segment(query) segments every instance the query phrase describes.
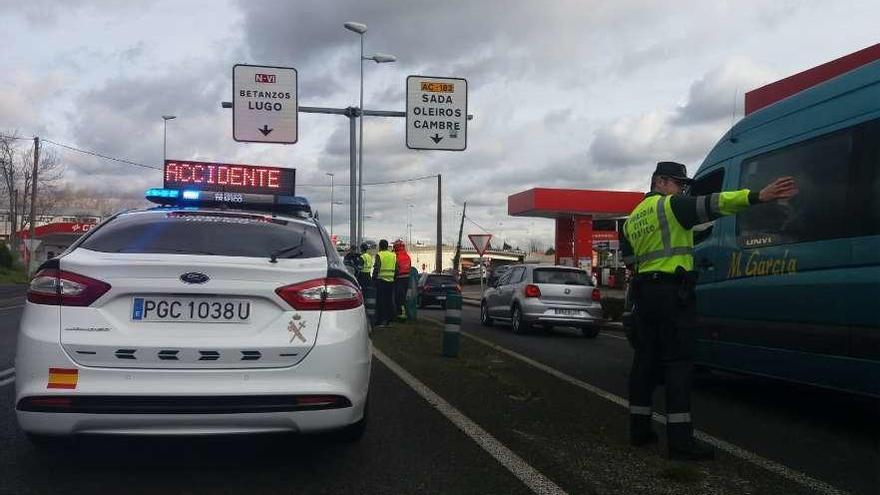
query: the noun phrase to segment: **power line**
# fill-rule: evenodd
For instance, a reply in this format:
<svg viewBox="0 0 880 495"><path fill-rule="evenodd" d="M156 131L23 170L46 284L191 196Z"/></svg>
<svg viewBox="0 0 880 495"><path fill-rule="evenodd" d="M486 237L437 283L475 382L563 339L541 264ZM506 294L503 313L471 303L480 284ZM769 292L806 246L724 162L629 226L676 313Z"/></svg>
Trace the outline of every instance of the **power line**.
<svg viewBox="0 0 880 495"><path fill-rule="evenodd" d="M161 168L127 160L106 155L92 151L82 149L43 138L42 141L73 151L112 161L124 164L156 170L162 170Z"/></svg>
<svg viewBox="0 0 880 495"><path fill-rule="evenodd" d="M469 217L465 216L465 220L466 220L482 230L487 233L491 232L473 220Z"/></svg>
<svg viewBox="0 0 880 495"><path fill-rule="evenodd" d="M406 179L402 179L380 182L364 183L363 186L389 185L390 184L407 183L430 179L436 179L437 175L429 175ZM330 184L296 184L297 187L329 188ZM350 187L352 184L337 183L333 185L334 188L343 187Z"/></svg>

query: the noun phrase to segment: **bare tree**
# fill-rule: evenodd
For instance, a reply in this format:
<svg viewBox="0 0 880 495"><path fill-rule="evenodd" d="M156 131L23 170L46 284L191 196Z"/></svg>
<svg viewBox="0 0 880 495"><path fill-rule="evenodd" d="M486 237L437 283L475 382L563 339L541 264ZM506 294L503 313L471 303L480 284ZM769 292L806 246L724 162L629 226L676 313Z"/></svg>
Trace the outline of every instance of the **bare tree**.
<svg viewBox="0 0 880 495"><path fill-rule="evenodd" d="M541 252L545 250L546 246L545 242L539 238L528 238L528 248L530 253Z"/></svg>
<svg viewBox="0 0 880 495"><path fill-rule="evenodd" d="M19 242L17 232L30 228L29 221L31 209L30 192L33 179L33 147L30 140L23 140L15 133L3 133L0 137L0 198L8 211L10 227L10 240L13 248L17 249ZM64 169L53 150L41 149L37 172L37 193L35 209L35 219L52 210L56 203L55 193L59 181L63 175Z"/></svg>

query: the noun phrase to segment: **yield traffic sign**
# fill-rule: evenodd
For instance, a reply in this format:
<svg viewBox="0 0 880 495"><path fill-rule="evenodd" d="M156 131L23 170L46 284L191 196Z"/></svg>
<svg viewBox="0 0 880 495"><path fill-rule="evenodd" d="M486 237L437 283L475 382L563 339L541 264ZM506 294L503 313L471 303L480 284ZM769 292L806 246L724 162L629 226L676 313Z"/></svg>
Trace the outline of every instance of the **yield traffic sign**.
<svg viewBox="0 0 880 495"><path fill-rule="evenodd" d="M290 144L296 143L298 139L298 78L296 69L292 68L238 64L233 67L233 137L236 141Z"/></svg>
<svg viewBox="0 0 880 495"><path fill-rule="evenodd" d="M407 81L406 144L409 149L443 150L462 151L467 147L467 80L459 78L448 78L421 76L408 76Z"/></svg>
<svg viewBox="0 0 880 495"><path fill-rule="evenodd" d="M491 234L469 234L468 236L471 242L478 254L482 257L486 250L488 249L490 240L491 240L492 236Z"/></svg>

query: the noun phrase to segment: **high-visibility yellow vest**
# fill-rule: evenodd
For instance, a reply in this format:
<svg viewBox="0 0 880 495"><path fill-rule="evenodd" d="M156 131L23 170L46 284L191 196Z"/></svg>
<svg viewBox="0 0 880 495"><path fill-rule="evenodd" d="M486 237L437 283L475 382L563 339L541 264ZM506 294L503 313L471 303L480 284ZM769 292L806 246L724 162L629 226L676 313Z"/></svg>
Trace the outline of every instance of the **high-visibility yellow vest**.
<svg viewBox="0 0 880 495"><path fill-rule="evenodd" d="M362 273L371 274L373 269L373 256L368 253L364 253L360 256L363 262L363 266L361 270Z"/></svg>
<svg viewBox="0 0 880 495"><path fill-rule="evenodd" d="M396 266L396 256L392 251L383 250L378 253L380 265L379 269L378 278L384 281L393 282L395 278Z"/></svg>
<svg viewBox="0 0 880 495"><path fill-rule="evenodd" d="M652 272L675 273L677 268L681 267L687 271L693 271L693 230L683 228L672 211L670 197L657 194L646 197L631 213L624 226L624 232L633 249L638 273ZM711 210L718 215L731 215L749 207L749 189L711 194Z"/></svg>

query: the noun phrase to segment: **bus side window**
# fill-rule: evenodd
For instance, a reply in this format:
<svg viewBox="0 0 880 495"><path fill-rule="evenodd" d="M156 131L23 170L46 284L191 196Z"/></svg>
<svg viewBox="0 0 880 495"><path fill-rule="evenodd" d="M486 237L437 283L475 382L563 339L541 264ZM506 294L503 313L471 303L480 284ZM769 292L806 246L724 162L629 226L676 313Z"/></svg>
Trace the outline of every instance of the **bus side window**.
<svg viewBox="0 0 880 495"><path fill-rule="evenodd" d="M690 187L689 194L693 196L701 196L721 192L724 178L724 168L714 171L695 180L694 184ZM697 225L693 228L694 244L696 245L704 241L710 237L715 223L714 220L709 222Z"/></svg>

